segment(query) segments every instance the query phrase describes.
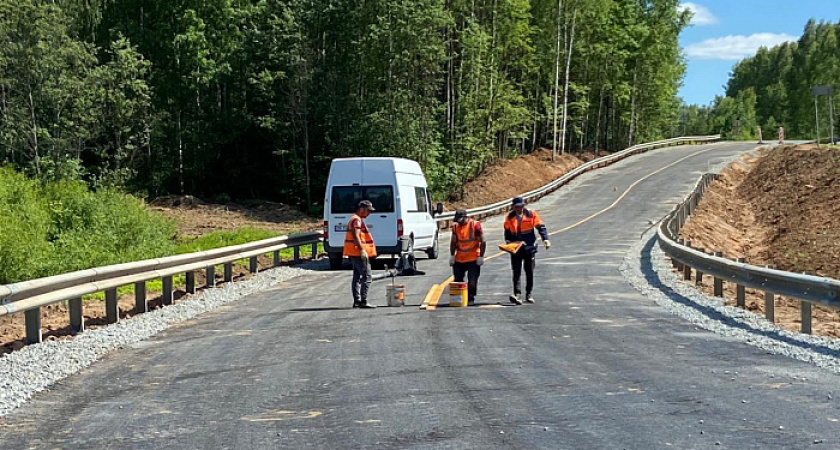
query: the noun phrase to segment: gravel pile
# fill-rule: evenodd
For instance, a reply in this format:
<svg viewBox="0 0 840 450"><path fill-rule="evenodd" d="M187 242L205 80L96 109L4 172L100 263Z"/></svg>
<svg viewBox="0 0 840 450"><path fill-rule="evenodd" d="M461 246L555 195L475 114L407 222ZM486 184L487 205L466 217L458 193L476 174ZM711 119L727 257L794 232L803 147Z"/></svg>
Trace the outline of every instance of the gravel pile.
<svg viewBox="0 0 840 450"><path fill-rule="evenodd" d="M245 281L225 284L218 288L205 290L174 305L152 311L106 327L87 331L70 340L52 341L32 345L0 357L0 418L24 403L36 393L46 389L56 382L89 366L106 354L116 349L144 340L173 325L193 318L201 314L296 277L318 270L327 270L328 262L323 260L304 264L294 267L279 267L260 273Z"/></svg>
<svg viewBox="0 0 840 450"><path fill-rule="evenodd" d="M722 298L711 297L683 282L677 273L673 271L671 263L655 241L655 228L649 231L641 241L633 246L625 257L620 270L627 280L642 294L670 312L698 327L748 344L769 352L807 362L840 374L840 340L792 332L781 328L767 321L763 317L742 309L725 305Z"/></svg>

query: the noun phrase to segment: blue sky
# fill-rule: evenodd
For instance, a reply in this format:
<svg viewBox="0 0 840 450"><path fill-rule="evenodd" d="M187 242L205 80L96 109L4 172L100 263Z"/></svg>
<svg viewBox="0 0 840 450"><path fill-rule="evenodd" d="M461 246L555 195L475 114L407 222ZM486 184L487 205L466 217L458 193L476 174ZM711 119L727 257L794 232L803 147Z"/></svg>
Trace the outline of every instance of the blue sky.
<svg viewBox="0 0 840 450"><path fill-rule="evenodd" d="M753 55L760 45L772 46L790 39L797 40L809 18L837 23L840 19L840 0L692 0L681 5L696 12L693 24L683 32L680 40L686 54L687 70L680 96L689 104L710 104L716 95L723 95L729 72L735 63L744 57Z"/></svg>

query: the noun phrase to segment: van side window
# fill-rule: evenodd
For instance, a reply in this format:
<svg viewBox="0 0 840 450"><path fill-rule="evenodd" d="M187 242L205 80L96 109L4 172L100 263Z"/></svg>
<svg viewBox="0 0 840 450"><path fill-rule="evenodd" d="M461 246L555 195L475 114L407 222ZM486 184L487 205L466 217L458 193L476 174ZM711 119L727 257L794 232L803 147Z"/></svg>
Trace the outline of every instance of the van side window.
<svg viewBox="0 0 840 450"><path fill-rule="evenodd" d="M394 207L393 188L390 186L334 186L332 190L331 200L331 213L336 214L351 214L355 213L359 200L366 199L371 201L377 213L390 213L394 212Z"/></svg>
<svg viewBox="0 0 840 450"><path fill-rule="evenodd" d="M410 212L428 212L428 206L426 190L421 187L414 187L416 203L416 209Z"/></svg>

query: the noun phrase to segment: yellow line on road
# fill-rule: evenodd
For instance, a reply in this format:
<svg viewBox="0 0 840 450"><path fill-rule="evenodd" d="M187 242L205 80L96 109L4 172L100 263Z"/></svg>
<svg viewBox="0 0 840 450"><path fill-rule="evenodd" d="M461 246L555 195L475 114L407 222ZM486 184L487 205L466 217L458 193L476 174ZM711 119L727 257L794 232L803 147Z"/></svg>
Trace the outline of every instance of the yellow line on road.
<svg viewBox="0 0 840 450"><path fill-rule="evenodd" d="M634 188L643 181L692 157L708 152L717 148L717 145L707 149L696 152L686 156L672 163L654 171L637 180L628 187L611 205L565 228L549 233L550 237L575 228L609 211L618 205L630 192ZM441 284L434 284L427 294L421 309L431 310L435 309L444 288L455 279L452 275ZM506 253L501 251L493 255L485 258L485 261L494 259Z"/></svg>

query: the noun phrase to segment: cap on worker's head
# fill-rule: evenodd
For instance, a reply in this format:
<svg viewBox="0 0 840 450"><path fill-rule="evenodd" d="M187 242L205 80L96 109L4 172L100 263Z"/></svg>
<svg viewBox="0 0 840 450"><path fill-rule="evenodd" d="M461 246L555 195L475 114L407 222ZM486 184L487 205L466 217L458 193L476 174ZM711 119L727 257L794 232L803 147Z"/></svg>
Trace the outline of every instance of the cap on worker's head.
<svg viewBox="0 0 840 450"><path fill-rule="evenodd" d="M358 205L357 209L364 208L366 208L371 211L375 211L375 210L372 204L369 200L361 200L358 204Z"/></svg>
<svg viewBox="0 0 840 450"><path fill-rule="evenodd" d="M525 200L521 197L515 197L512 202L512 206L523 206L526 204Z"/></svg>
<svg viewBox="0 0 840 450"><path fill-rule="evenodd" d="M463 209L457 209L454 216L454 221L458 222L462 220L467 218L467 211Z"/></svg>

